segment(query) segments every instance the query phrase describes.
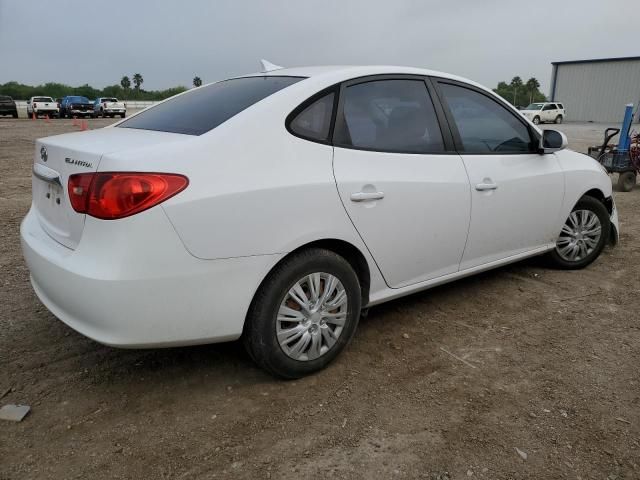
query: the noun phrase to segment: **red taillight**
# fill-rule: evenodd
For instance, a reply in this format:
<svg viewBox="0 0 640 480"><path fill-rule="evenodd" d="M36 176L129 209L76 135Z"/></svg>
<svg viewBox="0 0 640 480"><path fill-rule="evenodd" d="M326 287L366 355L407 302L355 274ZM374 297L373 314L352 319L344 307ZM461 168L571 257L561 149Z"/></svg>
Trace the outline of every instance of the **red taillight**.
<svg viewBox="0 0 640 480"><path fill-rule="evenodd" d="M72 208L79 213L84 213L102 219L118 219L133 215L157 205L185 189L189 182L186 176L175 174L126 172L102 172L100 173L76 174L70 176L68 182L68 191Z"/></svg>

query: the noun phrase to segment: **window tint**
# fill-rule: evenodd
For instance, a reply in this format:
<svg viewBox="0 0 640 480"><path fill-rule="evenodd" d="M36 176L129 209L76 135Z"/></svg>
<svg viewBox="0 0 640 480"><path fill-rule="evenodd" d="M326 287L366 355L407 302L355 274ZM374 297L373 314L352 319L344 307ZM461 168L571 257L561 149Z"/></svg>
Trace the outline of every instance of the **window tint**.
<svg viewBox="0 0 640 480"><path fill-rule="evenodd" d="M442 83L440 86L446 102L452 114L460 136L465 152L474 153L510 152L515 153L527 152L531 151L532 140L527 127L505 108L495 101L482 94L467 88Z"/></svg>
<svg viewBox="0 0 640 480"><path fill-rule="evenodd" d="M290 122L289 127L294 134L313 140L324 141L328 140L335 94L332 92L322 97L311 104L303 110Z"/></svg>
<svg viewBox="0 0 640 480"><path fill-rule="evenodd" d="M432 102L425 83L419 80L380 80L349 86L344 90L343 121L343 129L334 135L334 140L337 144L359 148L392 152L424 153L444 151L443 141Z"/></svg>
<svg viewBox="0 0 640 480"><path fill-rule="evenodd" d="M239 78L216 83L200 88L170 99L123 122L117 127L152 130L194 135L200 135L213 129L245 109L276 92L303 79L302 77L264 76Z"/></svg>

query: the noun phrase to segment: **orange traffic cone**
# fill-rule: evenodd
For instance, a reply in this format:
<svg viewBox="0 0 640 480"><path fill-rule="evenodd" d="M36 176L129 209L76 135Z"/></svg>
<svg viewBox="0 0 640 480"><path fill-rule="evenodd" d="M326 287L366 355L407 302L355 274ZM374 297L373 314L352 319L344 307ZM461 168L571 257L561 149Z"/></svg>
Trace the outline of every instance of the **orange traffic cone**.
<svg viewBox="0 0 640 480"><path fill-rule="evenodd" d="M32 121L35 121L36 120L36 116L35 112L32 112Z"/></svg>
<svg viewBox="0 0 640 480"><path fill-rule="evenodd" d="M45 121L46 123L50 123L49 115L45 115Z"/></svg>
<svg viewBox="0 0 640 480"><path fill-rule="evenodd" d="M81 131L84 131L88 129L88 122L86 120L82 120L81 123Z"/></svg>

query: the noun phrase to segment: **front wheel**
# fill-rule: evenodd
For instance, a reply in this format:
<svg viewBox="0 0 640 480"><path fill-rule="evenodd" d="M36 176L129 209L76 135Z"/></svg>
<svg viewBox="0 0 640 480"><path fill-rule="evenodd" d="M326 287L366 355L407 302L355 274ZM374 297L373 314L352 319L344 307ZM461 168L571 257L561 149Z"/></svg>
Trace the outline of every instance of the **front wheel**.
<svg viewBox="0 0 640 480"><path fill-rule="evenodd" d="M532 122L536 125L540 124L540 118L537 116L534 117Z"/></svg>
<svg viewBox="0 0 640 480"><path fill-rule="evenodd" d="M610 233L610 220L608 212L603 203L593 197L585 196L578 201L566 221L556 242L556 247L549 255L551 262L557 267L564 269L577 269L584 268L595 260L603 250Z"/></svg>
<svg viewBox="0 0 640 480"><path fill-rule="evenodd" d="M351 265L342 257L329 250L314 248L296 253L282 261L264 280L252 302L246 321L243 340L249 354L259 366L276 376L287 379L299 378L324 368L341 352L351 339L356 329L361 309L361 292L359 280Z"/></svg>

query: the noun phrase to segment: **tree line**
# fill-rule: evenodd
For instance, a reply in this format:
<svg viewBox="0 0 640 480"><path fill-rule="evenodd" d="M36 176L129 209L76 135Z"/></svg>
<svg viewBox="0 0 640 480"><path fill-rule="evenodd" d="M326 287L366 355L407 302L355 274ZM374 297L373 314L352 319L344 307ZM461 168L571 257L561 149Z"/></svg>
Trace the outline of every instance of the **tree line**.
<svg viewBox="0 0 640 480"><path fill-rule="evenodd" d="M520 76L515 76L508 85L505 81L498 83L497 87L493 91L517 107L524 107L535 102L543 102L547 100L546 96L539 90L540 84L538 80L533 77L524 82Z"/></svg>
<svg viewBox="0 0 640 480"><path fill-rule="evenodd" d="M55 98L59 98L70 95L82 96L92 99L99 97L115 97L122 100L136 100L155 101L162 100L187 90L186 86L178 86L162 90L144 90L142 86L144 81L142 74L136 73L130 77L124 75L118 84L111 85L99 90L87 84L75 87L61 83L51 82L33 86L11 81L0 85L0 95L7 95L18 100L26 100L34 96L49 96ZM202 85L200 77L196 76L193 80L194 87Z"/></svg>

